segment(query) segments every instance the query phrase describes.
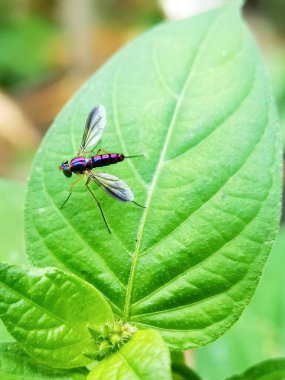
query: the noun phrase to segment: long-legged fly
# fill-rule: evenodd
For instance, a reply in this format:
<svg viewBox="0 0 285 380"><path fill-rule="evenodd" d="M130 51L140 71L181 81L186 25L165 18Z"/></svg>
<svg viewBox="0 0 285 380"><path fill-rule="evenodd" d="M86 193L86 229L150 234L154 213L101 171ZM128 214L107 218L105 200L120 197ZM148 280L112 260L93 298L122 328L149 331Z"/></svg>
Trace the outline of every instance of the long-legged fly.
<svg viewBox="0 0 285 380"><path fill-rule="evenodd" d="M104 106L98 105L91 110L87 119L80 147L77 157L73 158L70 162L65 161L58 167L66 177L71 177L73 173L80 176L70 187L70 193L62 205L61 208L65 205L70 198L74 185L80 181L86 174L87 177L86 186L99 208L107 229L111 234L111 231L109 227L102 208L99 202L95 196L89 185L90 181L94 181L97 185L111 196L116 199L123 202L132 202L138 206L143 207L134 201L134 195L132 191L126 183L115 176L102 172L94 172L93 169L121 162L126 158L140 157L138 156L126 156L120 153L109 153L104 150L99 149L95 155L87 158L86 155L90 155L95 149L99 142L106 126L106 114ZM100 154L104 152L106 154Z"/></svg>

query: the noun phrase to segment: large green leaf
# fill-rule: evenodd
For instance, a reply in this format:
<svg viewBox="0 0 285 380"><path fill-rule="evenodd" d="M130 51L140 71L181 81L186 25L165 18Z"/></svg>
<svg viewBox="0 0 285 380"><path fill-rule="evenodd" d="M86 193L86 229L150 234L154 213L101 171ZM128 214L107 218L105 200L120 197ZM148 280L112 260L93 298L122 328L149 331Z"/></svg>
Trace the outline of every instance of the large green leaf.
<svg viewBox="0 0 285 380"><path fill-rule="evenodd" d="M170 361L170 353L163 340L157 332L152 330L137 331L129 342L124 345L120 350L106 359L98 363L96 367L92 370L88 376L88 380L136 380L140 379L151 380L161 379L166 380L171 380Z"/></svg>
<svg viewBox="0 0 285 380"><path fill-rule="evenodd" d="M285 377L285 359L283 358L281 359L275 359L266 361L258 364L249 369L241 375L233 376L227 380L283 380Z"/></svg>
<svg viewBox="0 0 285 380"><path fill-rule="evenodd" d="M94 328L102 325L107 321L113 321L111 309L103 297L94 287L77 277L54 268L40 269L26 269L6 264L0 264L0 311L1 317L8 330L21 345L24 350L40 362L56 368L69 368L87 365L92 361L83 355L92 352L96 349L95 343L90 334L88 328Z"/></svg>
<svg viewBox="0 0 285 380"><path fill-rule="evenodd" d="M259 53L241 18L237 3L233 1L223 7L190 19L162 24L127 46L99 71L68 104L56 120L45 139L36 157L29 186L26 208L26 226L27 246L31 260L38 266L52 265L70 270L83 277L99 289L110 302L116 315L143 327L150 326L158 329L171 347L180 350L205 344L219 336L235 322L253 294L276 233L280 209L281 171L280 139L275 107ZM72 158L78 149L86 117L92 106L100 103L106 106L108 123L101 147L113 152L122 152L127 155L145 153L145 158L128 159L124 163L105 169L129 183L135 193L137 202L147 205L145 209L116 202L100 190L96 191L113 233L109 235L94 202L82 184L75 187L74 195L64 208L59 209L67 194L70 183L57 168L61 161Z"/></svg>
<svg viewBox="0 0 285 380"><path fill-rule="evenodd" d="M228 376L233 373L237 373L251 366L255 363L277 356L285 357L285 300L284 296L285 292L285 266L279 264L284 262L285 232L285 225L281 227L259 285L251 303L239 320L223 337L205 347L200 349L195 352L195 362L198 372L204 377L213 380L219 380Z"/></svg>
<svg viewBox="0 0 285 380"><path fill-rule="evenodd" d="M30 357L22 351L18 344L12 343L0 345L0 376L1 380L13 380L17 379L26 380L82 380L86 379L88 371L86 369L60 370L52 369L41 365L37 363Z"/></svg>

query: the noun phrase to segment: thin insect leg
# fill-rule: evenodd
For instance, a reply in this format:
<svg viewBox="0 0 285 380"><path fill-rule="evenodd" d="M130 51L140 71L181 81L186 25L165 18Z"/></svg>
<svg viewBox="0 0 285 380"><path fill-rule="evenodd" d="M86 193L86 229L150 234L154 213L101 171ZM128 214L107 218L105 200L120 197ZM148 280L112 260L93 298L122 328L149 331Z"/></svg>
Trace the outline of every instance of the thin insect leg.
<svg viewBox="0 0 285 380"><path fill-rule="evenodd" d="M90 178L88 178L86 182L86 186L89 191L97 204L97 205L99 208L104 221L106 226L109 233L111 234L111 231L109 227L105 217L101 206L99 202L95 196L91 189L88 185L89 181L90 183Z"/></svg>
<svg viewBox="0 0 285 380"><path fill-rule="evenodd" d="M75 182L74 181L70 187L70 192L68 196L60 208L61 209L63 208L71 196L72 194L73 186L77 184L83 177L83 175L81 175Z"/></svg>
<svg viewBox="0 0 285 380"><path fill-rule="evenodd" d="M147 208L145 206L141 205L134 201L131 202L133 203L139 207L143 208Z"/></svg>

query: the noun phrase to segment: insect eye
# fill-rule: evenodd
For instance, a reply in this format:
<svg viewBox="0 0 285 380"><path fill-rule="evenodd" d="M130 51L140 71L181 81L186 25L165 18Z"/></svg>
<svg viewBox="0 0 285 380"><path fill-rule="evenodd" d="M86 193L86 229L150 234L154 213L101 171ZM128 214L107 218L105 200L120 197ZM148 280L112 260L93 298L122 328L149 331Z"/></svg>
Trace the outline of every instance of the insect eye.
<svg viewBox="0 0 285 380"><path fill-rule="evenodd" d="M72 172L69 170L64 170L63 172L66 177L71 177L72 176Z"/></svg>
<svg viewBox="0 0 285 380"><path fill-rule="evenodd" d="M62 166L63 172L65 176L70 177L71 177L72 173L70 168L68 164L63 163Z"/></svg>

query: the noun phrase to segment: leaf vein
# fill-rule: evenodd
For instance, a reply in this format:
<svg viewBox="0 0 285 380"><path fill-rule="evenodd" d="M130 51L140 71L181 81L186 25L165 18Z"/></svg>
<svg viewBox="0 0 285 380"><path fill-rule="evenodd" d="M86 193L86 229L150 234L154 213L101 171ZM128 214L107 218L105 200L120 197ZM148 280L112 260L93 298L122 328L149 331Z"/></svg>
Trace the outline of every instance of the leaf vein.
<svg viewBox="0 0 285 380"><path fill-rule="evenodd" d="M73 325L69 322L63 319L59 316L53 313L49 310L38 304L30 298L22 294L18 291L12 288L2 281L0 279L0 283L2 283L4 287L11 291L13 293L20 297L20 299L26 300L27 302L31 304L35 307L39 309L44 312L44 313L49 315L55 319L61 321L64 325L68 326L73 329L77 331L81 334L83 334L87 333L87 329L86 332L82 331L76 326Z"/></svg>
<svg viewBox="0 0 285 380"><path fill-rule="evenodd" d="M172 230L167 234L159 241L150 247L145 251L141 253L141 256L143 256L150 253L150 251L154 248L158 246L162 243L168 238L172 235L182 226L192 217L210 202L227 184L243 167L254 152L256 147L260 142L264 134L266 129L266 124L264 129L265 130L263 130L259 140L256 144L253 150L250 151L250 154L246 157L245 161L243 161L241 166L237 168L237 170L229 176L220 188L214 193L210 195L211 196L193 212L189 215L182 221ZM178 156L174 157L177 158ZM216 128L215 131L217 130Z"/></svg>
<svg viewBox="0 0 285 380"><path fill-rule="evenodd" d="M160 291L160 290L173 283L178 279L184 275L188 273L209 260L210 259L215 255L219 253L220 250L224 248L235 240L246 228L249 225L254 221L259 214L262 209L262 204L267 200L270 193L270 191L267 191L266 195L262 201L259 203L261 203L257 213L254 216L248 223L244 225L237 235L236 235L230 240L224 244L217 250L212 254L192 267L181 273L172 279L155 290L145 297L137 301L133 306L137 305L142 302L149 298L154 294ZM255 150L258 144L260 144L262 140L262 136L264 135L266 129L266 125L260 140L251 153L252 154Z"/></svg>

